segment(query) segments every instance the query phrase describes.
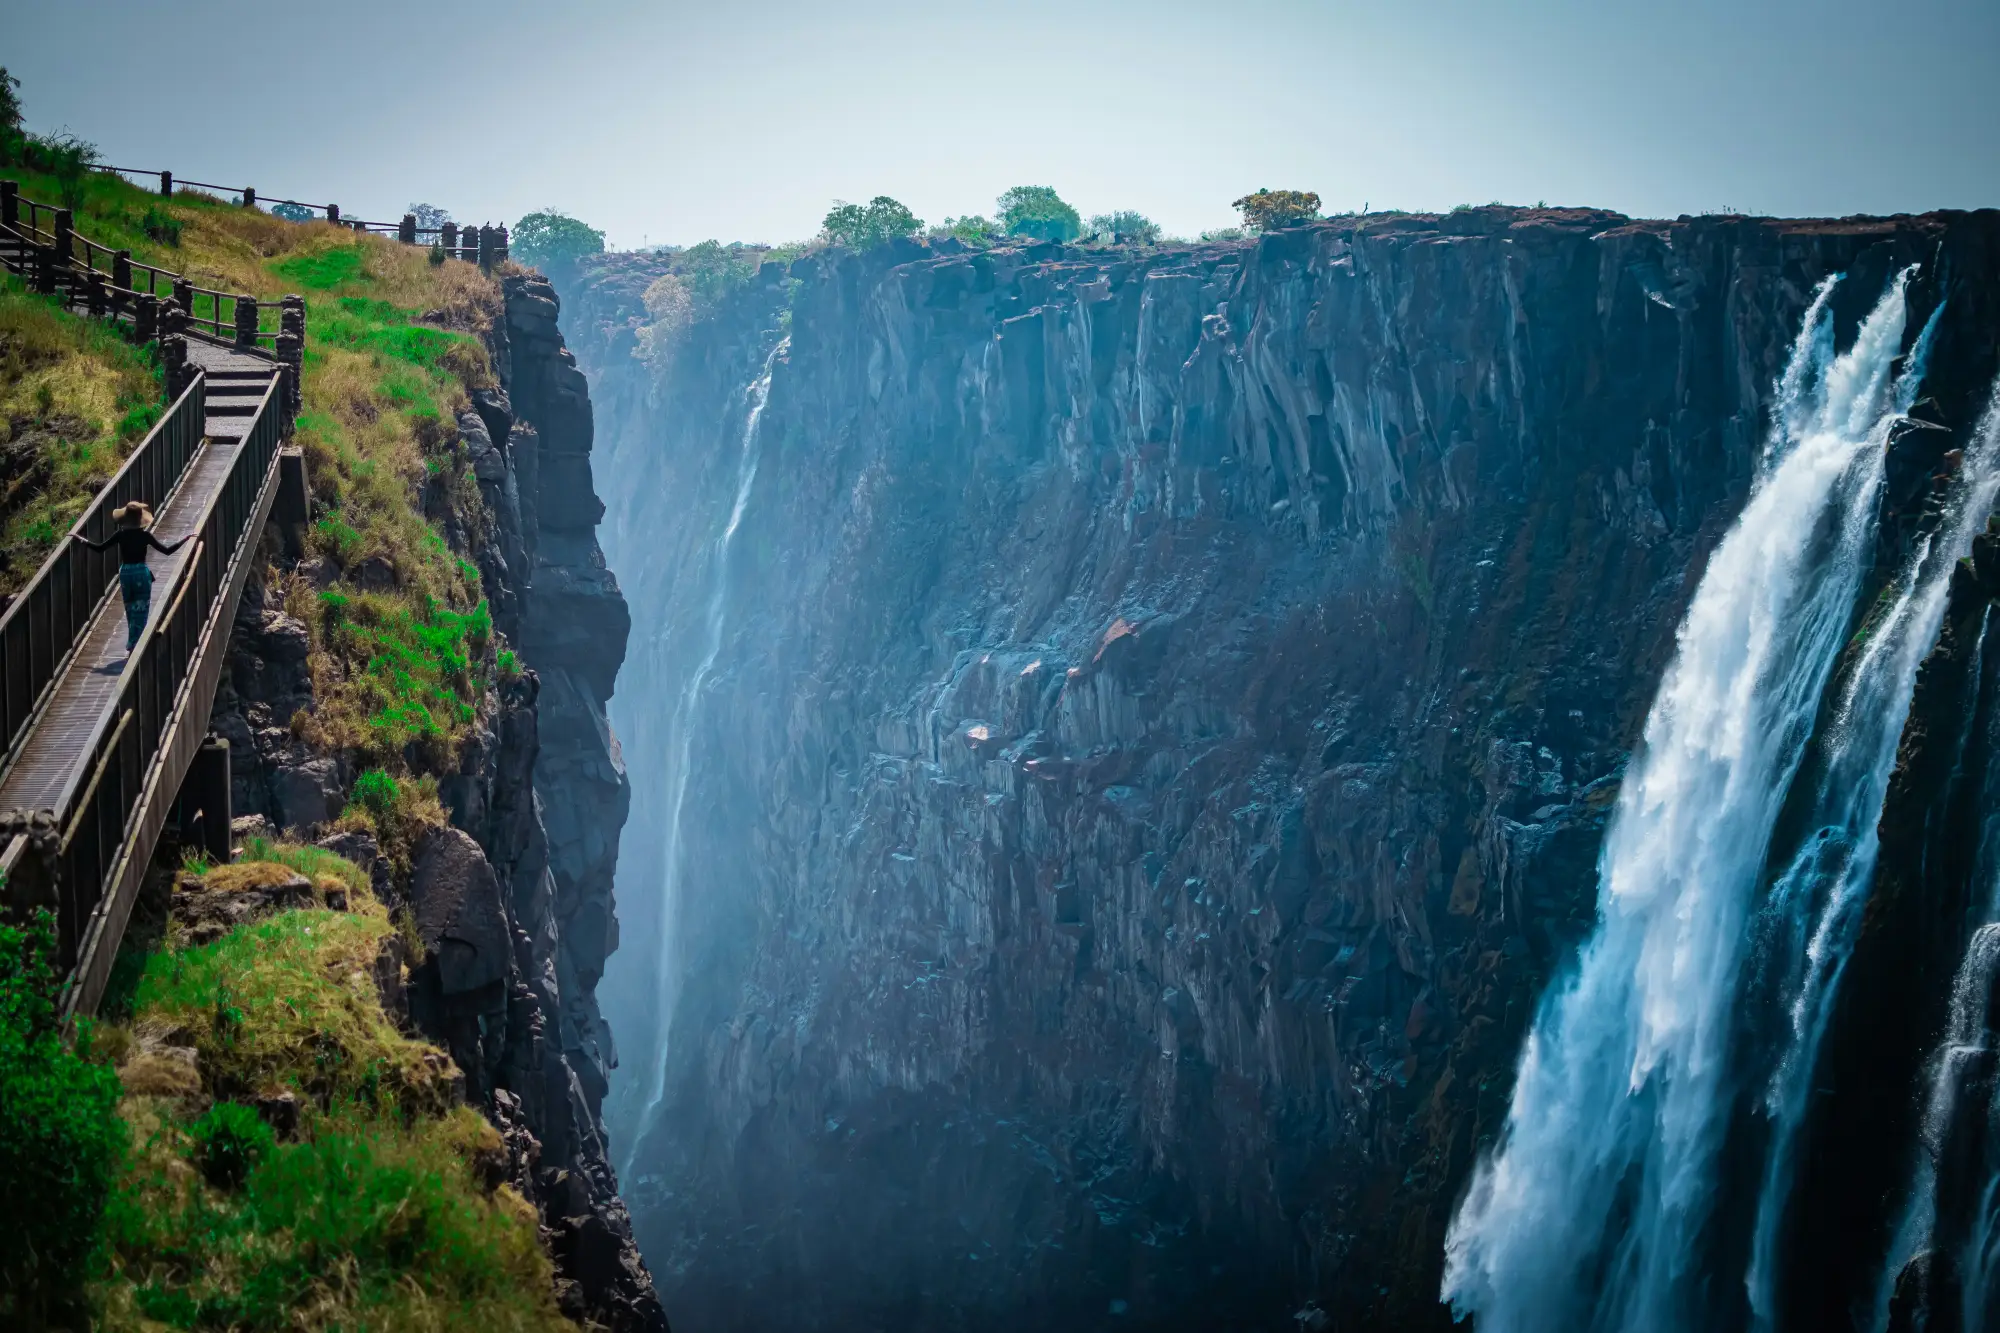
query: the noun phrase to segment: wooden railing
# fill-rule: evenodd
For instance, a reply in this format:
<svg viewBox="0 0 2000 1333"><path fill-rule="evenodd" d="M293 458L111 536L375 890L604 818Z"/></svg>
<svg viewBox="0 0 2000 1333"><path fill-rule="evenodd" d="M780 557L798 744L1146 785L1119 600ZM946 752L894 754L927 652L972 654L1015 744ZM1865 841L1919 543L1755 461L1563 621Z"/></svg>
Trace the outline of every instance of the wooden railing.
<svg viewBox="0 0 2000 1333"><path fill-rule="evenodd" d="M92 1013L102 995L142 877L173 801L205 733L236 607L277 487L279 449L287 416L280 376L268 388L219 488L208 497L196 518L192 548L172 586L156 593L167 605L141 636L121 672L115 700L96 722L70 788L55 808L34 813L29 828L12 830L0 852L11 898L55 903L61 964L72 978L64 997L65 1016Z"/></svg>
<svg viewBox="0 0 2000 1333"><path fill-rule="evenodd" d="M178 483L202 439L205 421L205 380L197 376L94 500L0 617L0 754L11 759L51 685L64 673L82 629L89 624L116 578L117 551L95 552L70 539L76 535L103 542L113 529L110 511L136 498L159 505Z"/></svg>
<svg viewBox="0 0 2000 1333"><path fill-rule="evenodd" d="M324 214L327 221L358 231L392 236L404 243L429 248L434 245L442 248L446 255L488 268L507 259L510 239L505 225L471 227L448 222L438 227L417 227L415 214L406 214L397 222L372 222L343 216L338 204L312 204L292 199L260 197L254 187L234 187L174 178L172 171L155 171L99 165L96 169L122 176L157 177L160 195L171 196L177 186L224 191L239 196L244 207L289 205Z"/></svg>
<svg viewBox="0 0 2000 1333"><path fill-rule="evenodd" d="M0 254L8 267L24 274L41 293L59 296L93 316L113 319L129 327L140 342L184 332L246 350L266 350L277 361L290 367L295 386L302 364L307 305L295 294L276 302L260 301L254 296L198 287L188 276L133 261L129 250L109 248L75 231L71 212L27 198L12 180L0 180Z"/></svg>

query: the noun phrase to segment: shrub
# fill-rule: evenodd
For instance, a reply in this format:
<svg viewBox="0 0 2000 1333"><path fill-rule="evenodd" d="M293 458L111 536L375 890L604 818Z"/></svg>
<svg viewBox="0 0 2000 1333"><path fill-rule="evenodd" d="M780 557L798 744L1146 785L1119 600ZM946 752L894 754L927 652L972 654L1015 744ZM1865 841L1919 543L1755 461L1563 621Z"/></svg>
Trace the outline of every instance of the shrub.
<svg viewBox="0 0 2000 1333"><path fill-rule="evenodd" d="M865 205L847 203L837 200L823 221L823 231L832 243L859 249L866 249L895 238L910 235L922 229L923 223L903 204L887 196L877 196Z"/></svg>
<svg viewBox="0 0 2000 1333"><path fill-rule="evenodd" d="M394 777L379 769L365 772L358 777L350 797L350 808L358 808L375 818L385 818L394 810L399 794L398 785Z"/></svg>
<svg viewBox="0 0 2000 1333"><path fill-rule="evenodd" d="M1162 232L1161 227L1143 214L1133 210L1121 210L1106 214L1094 215L1090 220L1090 228L1101 240L1140 245L1153 245L1159 242Z"/></svg>
<svg viewBox="0 0 2000 1333"><path fill-rule="evenodd" d="M150 238L162 244L177 247L181 244L183 224L179 219L155 207L149 206L139 220L140 229Z"/></svg>
<svg viewBox="0 0 2000 1333"><path fill-rule="evenodd" d="M675 259L675 270L685 283L696 317L705 316L731 290L748 282L754 277L758 263L755 252L749 252L741 245L726 245L711 239L686 249Z"/></svg>
<svg viewBox="0 0 2000 1333"><path fill-rule="evenodd" d="M930 232L934 236L950 236L967 245L980 246L992 245L1000 239L1003 231L998 224L982 215L968 215L963 217L954 218L948 217Z"/></svg>
<svg viewBox="0 0 2000 1333"><path fill-rule="evenodd" d="M447 256L441 240L432 242L428 254L428 261L432 267L440 267L446 262Z"/></svg>
<svg viewBox="0 0 2000 1333"><path fill-rule="evenodd" d="M218 1189L233 1191L242 1185L255 1167L269 1156L275 1141L272 1131L255 1110L240 1103L224 1101L216 1104L193 1123L189 1130L195 1162L205 1179Z"/></svg>
<svg viewBox="0 0 2000 1333"><path fill-rule="evenodd" d="M1082 233L1081 217L1076 209L1061 199L1051 186L1020 186L1009 189L997 199L1000 222L1006 234L1044 241L1068 242Z"/></svg>
<svg viewBox="0 0 2000 1333"><path fill-rule="evenodd" d="M526 215L517 222L510 237L510 256L522 263L540 268L569 265L587 255L601 253L604 249L604 233L551 208Z"/></svg>
<svg viewBox="0 0 2000 1333"><path fill-rule="evenodd" d="M0 1197L12 1201L8 1223L0 1229L0 1317L0 1325L29 1327L72 1306L99 1241L106 1200L124 1155L125 1133L115 1114L120 1091L116 1074L67 1048L58 1025L53 919L42 911L24 929L0 924Z"/></svg>
<svg viewBox="0 0 2000 1333"><path fill-rule="evenodd" d="M1267 231L1302 223L1317 218L1321 200L1315 192L1261 189L1256 192L1238 199L1231 204L1242 213L1246 227L1259 231Z"/></svg>

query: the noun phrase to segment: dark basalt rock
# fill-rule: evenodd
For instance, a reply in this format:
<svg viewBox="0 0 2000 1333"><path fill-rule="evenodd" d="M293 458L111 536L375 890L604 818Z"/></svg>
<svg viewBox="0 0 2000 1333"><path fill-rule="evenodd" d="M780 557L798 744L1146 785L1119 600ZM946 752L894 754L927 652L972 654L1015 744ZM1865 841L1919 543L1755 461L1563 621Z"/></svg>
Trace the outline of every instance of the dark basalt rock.
<svg viewBox="0 0 2000 1333"><path fill-rule="evenodd" d="M634 1333L665 1333L667 1324L632 1238L597 1116L612 1056L592 992L616 937L611 877L626 806L624 774L603 712L624 652L629 616L591 531L599 512L589 464L592 430L588 389L559 338L553 289L537 277L504 280L505 315L488 338L502 385L478 392L456 423L492 525L466 523L437 487L423 495L428 513L479 567L498 630L518 649L522 672L495 687L456 770L439 781L452 826L424 835L402 877L369 834L331 832L319 844L367 869L377 898L412 914L421 960L400 935L385 940L374 974L386 1010L449 1052L464 1092L501 1131L505 1157L489 1165L539 1209L565 1309L602 1327ZM261 569L246 589L212 726L232 742L235 809L295 835L309 835L337 815L354 776L345 757L315 753L294 731L293 715L313 707L304 628L266 600ZM365 582L395 579L390 564L349 572ZM301 563L296 571L322 587L331 571ZM271 564L285 563L274 542L263 552Z"/></svg>
<svg viewBox="0 0 2000 1333"><path fill-rule="evenodd" d="M1689 594L1752 479L1775 380L1818 280L1844 271L1832 308L1843 347L1894 271L1916 261L1915 321L1945 300L1923 420L1976 421L2000 355L2000 213L1796 222L1721 217L1645 223L1598 211L1477 209L1446 218L1379 216L1292 229L1253 242L1126 253L1066 247L809 255L782 286L754 282L688 335L662 381L633 356L658 256L610 255L581 269L562 319L592 382L603 429L593 466L616 525L632 521L656 567L621 569L642 624L617 702L622 729L669 714L707 639L715 544L737 493L746 393L779 337L755 483L730 553L723 632L693 723L674 967L680 977L659 1128L639 1144L628 1196L648 1253L674 1258L666 1299L687 1321L718 1329L1103 1327L1112 1304L1144 1327L1449 1327L1437 1299L1443 1232L1476 1150L1500 1129L1525 1023L1592 916L1602 833ZM624 886L631 929L607 983L625 1037L653 1058L654 872ZM1896 437L1889 507L1928 505L1942 441L1918 426ZM1951 939L1889 949L1879 969L1953 967ZM658 804L625 831L638 867L662 863ZM613 1130L634 1132L652 1071L613 1088ZM1901 864L1918 867L1946 833L1913 817ZM642 755L649 801L665 790L660 722ZM1953 910L1914 884L1900 898L1932 920ZM1844 1172L1858 1139L1816 1155Z"/></svg>

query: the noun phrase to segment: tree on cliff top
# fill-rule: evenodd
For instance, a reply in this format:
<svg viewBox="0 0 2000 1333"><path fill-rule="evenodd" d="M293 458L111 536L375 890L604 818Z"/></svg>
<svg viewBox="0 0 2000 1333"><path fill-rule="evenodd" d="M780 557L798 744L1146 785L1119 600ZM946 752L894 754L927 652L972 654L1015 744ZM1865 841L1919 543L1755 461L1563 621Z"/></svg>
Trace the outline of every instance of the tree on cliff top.
<svg viewBox="0 0 2000 1333"><path fill-rule="evenodd" d="M1246 226L1257 231L1269 231L1310 221L1317 217L1321 201L1317 193L1306 191L1260 189L1233 202L1232 206L1241 211Z"/></svg>
<svg viewBox="0 0 2000 1333"><path fill-rule="evenodd" d="M1090 228L1101 241L1141 245L1157 245L1162 234L1160 225L1136 210L1120 210L1107 214L1094 215L1090 220Z"/></svg>
<svg viewBox="0 0 2000 1333"><path fill-rule="evenodd" d="M865 249L895 238L910 235L922 229L923 223L905 205L888 196L877 196L864 205L837 201L822 222L823 232L832 243L859 249Z"/></svg>
<svg viewBox="0 0 2000 1333"><path fill-rule="evenodd" d="M1065 242L1076 239L1082 233L1082 220L1077 210L1061 199L1051 186L1022 186L1009 189L996 200L1001 224L1008 235L1026 237L1035 240Z"/></svg>
<svg viewBox="0 0 2000 1333"><path fill-rule="evenodd" d="M511 235L510 254L522 263L546 270L550 266L568 266L585 256L604 252L604 233L576 219L549 208L524 216L515 226Z"/></svg>
<svg viewBox="0 0 2000 1333"><path fill-rule="evenodd" d="M415 224L419 230L436 230L454 219L449 210L427 203L411 203L405 211L415 219Z"/></svg>
<svg viewBox="0 0 2000 1333"><path fill-rule="evenodd" d="M22 112L18 94L20 80L11 75L5 67L0 66L0 132L19 132L21 125Z"/></svg>

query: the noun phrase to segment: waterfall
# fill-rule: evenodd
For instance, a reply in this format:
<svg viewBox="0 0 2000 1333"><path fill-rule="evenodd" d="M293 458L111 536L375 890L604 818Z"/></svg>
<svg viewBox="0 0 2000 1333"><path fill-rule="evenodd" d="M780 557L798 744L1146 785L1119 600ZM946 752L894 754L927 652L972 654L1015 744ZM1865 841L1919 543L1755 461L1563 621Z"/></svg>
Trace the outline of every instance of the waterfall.
<svg viewBox="0 0 2000 1333"><path fill-rule="evenodd" d="M628 753L665 754L667 770L657 778L664 795L651 820L634 817L632 833L651 826L655 836L642 842L628 831L627 852L635 869L650 859L658 887L649 894L654 920L654 947L635 962L646 970L651 991L644 1056L650 1071L643 1100L627 1104L619 1174L631 1179L640 1141L657 1116L666 1091L666 1045L680 982L677 939L684 866L682 824L693 769L693 746L704 689L711 679L725 640L729 607L731 552L750 500L759 467L761 425L776 365L790 342L785 338L774 347L746 392L747 411L741 432L733 502L723 526L711 543L701 656L682 683L663 734L650 725L626 728ZM642 674L629 693L657 719L659 710L651 705L665 683L654 678L663 644L647 643ZM621 569L650 568L660 564L657 548L635 552L635 559L617 559ZM621 487L621 498L628 501L637 493L657 500L657 487ZM635 605L665 606L665 592L656 590L652 597L634 597ZM636 529L657 537L657 519ZM628 883L625 860L621 858L620 883Z"/></svg>
<svg viewBox="0 0 2000 1333"><path fill-rule="evenodd" d="M1833 356L1828 280L1814 297L1777 388L1772 427L1746 507L1714 553L1694 596L1623 786L1600 858L1598 922L1575 963L1544 997L1525 1043L1507 1121L1494 1148L1480 1160L1447 1237L1443 1295L1484 1333L1537 1333L1557 1329L1649 1333L1702 1327L1698 1242L1718 1180L1718 1157L1732 1086L1729 1048L1747 931L1778 814L1803 759L1870 557L1888 433L1914 390L1918 369L1892 377L1906 328L1907 269L1892 280L1847 352Z"/></svg>
<svg viewBox="0 0 2000 1333"><path fill-rule="evenodd" d="M1990 1008L1994 983L2000 979L2000 817L1988 815L1982 829L1974 870L1988 887L1984 898L1972 906L1972 932L1953 984L1949 1023L1933 1058L1920 1147L1907 1212L1878 1293L1875 1328L1886 1328L1894 1282L1904 1262L1929 1243L1938 1212L1938 1158L1946 1153L1956 1117L1970 1115L1983 1123L1993 1118L1994 1108L1980 1106L1998 1051ZM1960 1287L1958 1316L1960 1333L1982 1333L2000 1322L1989 1318L1991 1299L2000 1292L2000 1160L1983 1162L1988 1174L1954 1260ZM2000 382L1996 382L1988 409L1962 464L1962 481L1953 499L1947 555L1961 555L2000 493ZM1971 654L1974 673L1981 672L1993 616L1988 608ZM2000 1123L1984 1123L1986 1141L2000 1143Z"/></svg>
<svg viewBox="0 0 2000 1333"><path fill-rule="evenodd" d="M1778 879L1764 910L1775 931L1805 944L1793 950L1781 993L1789 1013L1787 1040L1763 1102L1773 1129L1760 1193L1747 1286L1757 1327L1773 1326L1777 1250L1796 1163L1796 1140L1806 1109L1813 1072L1845 961L1851 950L1875 867L1880 816L1920 665L1935 641L1944 615L1951 576L2000 492L2000 432L1982 428L1964 457L1938 529L1917 543L1889 591L1889 607L1861 629L1868 639L1837 701L1823 744L1826 758L1814 801L1810 835ZM1900 410L1908 410L1942 306L1921 335L1896 393Z"/></svg>

